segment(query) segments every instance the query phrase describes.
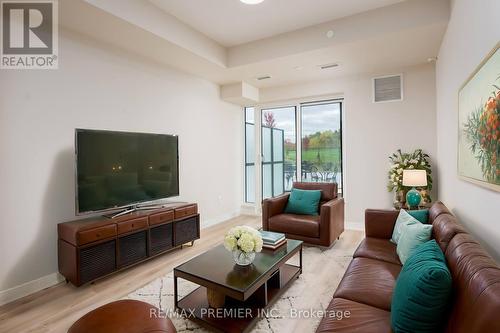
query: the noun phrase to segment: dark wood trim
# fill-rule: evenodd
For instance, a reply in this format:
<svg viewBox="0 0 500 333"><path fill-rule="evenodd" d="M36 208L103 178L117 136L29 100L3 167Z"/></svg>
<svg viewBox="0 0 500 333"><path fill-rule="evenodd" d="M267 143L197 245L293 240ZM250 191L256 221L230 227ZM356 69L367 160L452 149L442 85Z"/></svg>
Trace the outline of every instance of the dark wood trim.
<svg viewBox="0 0 500 333"><path fill-rule="evenodd" d="M260 318L258 312L271 306L302 272L302 244L281 260L275 264L274 268L260 277L258 282L253 285L249 290L253 290L252 294L245 290L243 299L231 296L235 293L240 296L241 292L209 281L200 276L196 276L174 269L174 304L175 310L181 313L190 314L194 311L194 317L190 316L189 318L202 326L217 332L225 332L232 333L249 332ZM250 309L251 316L241 318L223 317L216 317L207 315L207 310L201 309L209 309L207 294L207 288L213 289L226 295L226 299L227 307L231 309L239 308ZM178 298L178 278L182 278L200 285L199 287L181 299ZM299 253L299 267L285 262L290 259Z"/></svg>
<svg viewBox="0 0 500 333"><path fill-rule="evenodd" d="M180 271L179 271L174 268L174 275L179 278L181 278L206 287L224 294L229 296L235 299L243 301L245 300L245 296L244 292L221 285L210 281L198 276L193 275Z"/></svg>
<svg viewBox="0 0 500 333"><path fill-rule="evenodd" d="M192 224L186 224L193 237L187 237L186 244L200 238L200 219L197 208L197 204L180 204L161 209L154 209L147 211L135 212L112 220L105 217L97 217L72 221L58 224L58 260L59 272L70 282L76 286L80 286L113 273L129 268L150 259L174 250L182 248L182 244L176 244L175 224L183 222L185 227L185 222L192 219ZM110 273L101 275L89 281L82 281L81 274L82 269L81 250L91 250L111 241L115 241L114 253L110 253L108 248L107 264L112 255L115 259L114 270ZM120 256L120 243L125 237L145 232L145 241L146 257L133 262L123 263ZM172 231L171 240L167 244L171 241L171 247L153 254L151 248L151 230L167 224L172 224ZM111 237L101 238L100 230L108 230L105 235L109 236L109 226L115 226L115 232ZM96 238L96 240L79 245L80 233L84 233L87 241ZM124 226L128 224L129 232L119 233L119 225ZM176 209L180 209L179 218L170 220L169 216L174 216ZM135 221L140 221L140 228L134 230L135 225L131 225ZM164 221L158 222L158 216L164 216ZM154 220L152 224L148 221L152 216ZM139 244L138 249L143 248Z"/></svg>

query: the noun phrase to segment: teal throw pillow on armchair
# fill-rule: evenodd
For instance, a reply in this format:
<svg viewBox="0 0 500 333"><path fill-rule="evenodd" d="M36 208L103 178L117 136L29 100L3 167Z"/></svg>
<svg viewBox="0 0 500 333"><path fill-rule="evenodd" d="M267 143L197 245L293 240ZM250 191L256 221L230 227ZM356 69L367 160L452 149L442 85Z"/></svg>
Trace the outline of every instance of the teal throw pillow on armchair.
<svg viewBox="0 0 500 333"><path fill-rule="evenodd" d="M318 215L319 205L320 200L321 196L321 190L304 190L296 189L292 188L285 211L285 213L293 214L308 215Z"/></svg>
<svg viewBox="0 0 500 333"><path fill-rule="evenodd" d="M391 325L394 333L406 332L421 333L442 332L452 293L452 278L442 251L434 240L430 240L417 248L405 263L396 281L391 304Z"/></svg>

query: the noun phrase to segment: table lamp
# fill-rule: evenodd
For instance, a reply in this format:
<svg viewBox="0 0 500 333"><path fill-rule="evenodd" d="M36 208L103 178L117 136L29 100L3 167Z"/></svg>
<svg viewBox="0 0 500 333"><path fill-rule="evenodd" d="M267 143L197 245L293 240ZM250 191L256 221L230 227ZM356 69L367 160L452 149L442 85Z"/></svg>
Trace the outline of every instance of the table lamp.
<svg viewBox="0 0 500 333"><path fill-rule="evenodd" d="M406 198L407 204L409 208L414 207L419 207L421 200L421 196L419 192L415 187L420 187L427 186L427 175L425 170L417 170L414 169L410 170L403 170L403 186L412 187L412 189L407 192Z"/></svg>

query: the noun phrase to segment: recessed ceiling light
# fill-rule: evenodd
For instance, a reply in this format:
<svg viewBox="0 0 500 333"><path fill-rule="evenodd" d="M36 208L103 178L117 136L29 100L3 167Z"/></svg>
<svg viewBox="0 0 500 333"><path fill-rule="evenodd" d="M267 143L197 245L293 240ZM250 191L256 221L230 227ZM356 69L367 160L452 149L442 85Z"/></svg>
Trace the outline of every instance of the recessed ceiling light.
<svg viewBox="0 0 500 333"><path fill-rule="evenodd" d="M305 67L301 66L295 66L294 69L298 71L303 69Z"/></svg>
<svg viewBox="0 0 500 333"><path fill-rule="evenodd" d="M242 3L252 5L261 3L265 0L240 0Z"/></svg>
<svg viewBox="0 0 500 333"><path fill-rule="evenodd" d="M326 32L326 37L330 39L334 37L335 36L335 32L332 30L330 30Z"/></svg>

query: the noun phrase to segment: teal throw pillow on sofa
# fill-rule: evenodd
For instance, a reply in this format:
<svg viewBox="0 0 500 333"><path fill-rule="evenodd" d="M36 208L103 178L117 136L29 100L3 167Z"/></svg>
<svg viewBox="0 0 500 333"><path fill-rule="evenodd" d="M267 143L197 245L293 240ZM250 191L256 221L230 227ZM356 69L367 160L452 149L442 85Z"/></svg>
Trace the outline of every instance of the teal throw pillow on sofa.
<svg viewBox="0 0 500 333"><path fill-rule="evenodd" d="M401 236L397 245L396 251L402 264L404 264L416 249L420 245L430 240L431 236L432 229L432 225L428 224L423 224L418 222L414 224L404 225L402 228L402 232Z"/></svg>
<svg viewBox="0 0 500 333"><path fill-rule="evenodd" d="M419 221L412 216L405 210L401 209L398 216L394 227L392 236L391 241L392 242L396 244L398 243L402 233L402 230L403 226L411 224L420 223Z"/></svg>
<svg viewBox="0 0 500 333"><path fill-rule="evenodd" d="M285 213L305 215L318 215L319 203L321 196L321 190L304 190L296 189L292 188L285 211Z"/></svg>
<svg viewBox="0 0 500 333"><path fill-rule="evenodd" d="M420 209L418 210L411 210L407 211L409 215L410 215L416 219L420 222L425 224L428 223L429 211L428 209Z"/></svg>
<svg viewBox="0 0 500 333"><path fill-rule="evenodd" d="M391 325L394 333L407 332L421 333L426 332L442 332L452 292L452 278L444 256L435 240L430 240L417 248L404 265L397 279L392 298L391 309Z"/></svg>

